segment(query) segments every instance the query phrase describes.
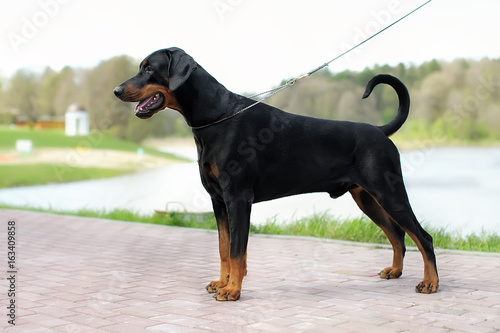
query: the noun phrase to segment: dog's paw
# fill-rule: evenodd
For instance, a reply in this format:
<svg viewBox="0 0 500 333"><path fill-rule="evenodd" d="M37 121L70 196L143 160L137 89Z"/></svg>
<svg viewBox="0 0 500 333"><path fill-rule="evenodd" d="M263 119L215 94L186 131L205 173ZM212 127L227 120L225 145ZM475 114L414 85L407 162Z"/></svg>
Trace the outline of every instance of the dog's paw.
<svg viewBox="0 0 500 333"><path fill-rule="evenodd" d="M437 292L439 286L438 281L423 280L415 287L415 291L418 293L424 293L428 294Z"/></svg>
<svg viewBox="0 0 500 333"><path fill-rule="evenodd" d="M239 299L241 294L241 289L240 289L233 287L228 286L223 288L217 290L217 291L213 297L218 301L235 301Z"/></svg>
<svg viewBox="0 0 500 333"><path fill-rule="evenodd" d="M387 279L392 279L399 278L402 274L402 269L400 269L392 267L388 267L379 272L379 274L380 278Z"/></svg>
<svg viewBox="0 0 500 333"><path fill-rule="evenodd" d="M212 281L207 285L205 289L210 293L216 293L218 289L220 289L226 286L227 285L227 281L226 280L224 285L223 282L219 280L217 281Z"/></svg>

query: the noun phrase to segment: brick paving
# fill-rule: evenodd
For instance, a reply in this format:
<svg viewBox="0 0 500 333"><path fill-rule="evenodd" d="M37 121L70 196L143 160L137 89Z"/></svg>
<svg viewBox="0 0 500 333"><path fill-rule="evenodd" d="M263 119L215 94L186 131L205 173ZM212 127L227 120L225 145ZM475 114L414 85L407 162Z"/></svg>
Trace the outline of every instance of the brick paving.
<svg viewBox="0 0 500 333"><path fill-rule="evenodd" d="M241 300L234 302L217 302L203 289L209 281L217 278L219 266L216 232L136 223L7 210L0 210L1 220L16 219L17 225L16 326L8 325L7 278L1 278L0 307L3 311L0 327L8 332L261 332L496 332L500 331L500 255L445 251L436 251L440 276L440 292L430 295L421 295L413 291L422 276L423 267L420 253L412 251L407 252L403 277L395 280L382 280L377 275L378 271L392 262L392 252L389 248L301 237L250 236L248 255L248 274L244 281ZM2 257L6 257L6 227L1 227L0 240ZM2 273L7 277L7 262L4 258Z"/></svg>

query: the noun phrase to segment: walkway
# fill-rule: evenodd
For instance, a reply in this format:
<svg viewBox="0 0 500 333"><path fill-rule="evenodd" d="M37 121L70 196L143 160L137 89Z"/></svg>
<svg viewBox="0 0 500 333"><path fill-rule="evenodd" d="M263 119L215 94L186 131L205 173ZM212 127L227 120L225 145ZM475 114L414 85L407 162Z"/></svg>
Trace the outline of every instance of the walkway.
<svg viewBox="0 0 500 333"><path fill-rule="evenodd" d="M422 259L418 252L407 252L404 275L398 280L381 280L376 273L391 262L392 251L387 248L310 238L251 236L248 253L248 275L244 280L242 298L236 302L217 302L203 289L207 283L218 276L219 261L216 232L125 222L18 211L0 210L3 227L0 232L3 262L0 303L3 313L0 327L8 328L8 332L139 332L143 331L182 332L401 332L498 332L500 328L500 255L442 251L437 252L441 291L430 296L414 293L414 287L422 276ZM6 258L7 221L16 219L16 312L15 327L9 324L7 315L10 299L5 291L10 282Z"/></svg>

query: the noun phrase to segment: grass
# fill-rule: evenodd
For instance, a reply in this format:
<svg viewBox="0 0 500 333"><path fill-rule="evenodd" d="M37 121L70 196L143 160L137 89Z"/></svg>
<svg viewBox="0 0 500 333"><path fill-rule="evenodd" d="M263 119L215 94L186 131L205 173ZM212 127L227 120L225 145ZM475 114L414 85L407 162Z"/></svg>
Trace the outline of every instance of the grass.
<svg viewBox="0 0 500 333"><path fill-rule="evenodd" d="M255 227L254 233L305 236L313 236L333 239L380 244L389 244L384 232L366 217L342 221L339 221L327 215L316 215L312 217L303 219L286 224L274 222L270 222L264 225ZM457 232L453 233L447 232L444 228L438 229L425 226L425 229L430 233L433 238L435 248L470 251L491 252L500 252L500 236L494 233L489 233L484 231L479 234L471 234L464 237ZM415 247L415 244L408 235L406 235L405 242L407 246Z"/></svg>
<svg viewBox="0 0 500 333"><path fill-rule="evenodd" d="M94 179L118 176L133 171L126 169L109 169L88 167L84 168L76 167L66 168L62 171L60 166L49 164L29 164L25 165L0 165L0 173L2 176L0 179L0 189L4 188L33 185L37 185Z"/></svg>
<svg viewBox="0 0 500 333"><path fill-rule="evenodd" d="M251 225L250 232L254 234L266 234L300 236L310 236L330 239L334 239L377 244L389 244L386 237L380 228L366 218L362 218L340 221L328 215L316 215L312 217L286 223L279 223L275 221L271 221L263 225ZM162 225L206 229L217 230L216 222L212 213L197 214L193 213L182 213L174 212L162 214L155 214L147 216L135 213L128 210L117 209L112 211L81 210L76 212L54 212L58 214L101 218L125 221L157 224ZM454 250L489 252L500 252L500 235L485 232L463 236L457 233L450 233L443 229L425 228L433 236L435 248ZM409 247L416 246L407 235L405 243ZM0 208L14 208L0 205ZM37 209L30 209L37 211L44 211Z"/></svg>
<svg viewBox="0 0 500 333"><path fill-rule="evenodd" d="M112 177L132 172L132 168L128 167L109 169L110 168L61 166L60 164L43 164L30 164L0 165L0 188L36 185L67 182ZM119 151L136 152L141 146L132 142L115 138L99 131L93 131L88 137L67 137L63 130L34 130L27 128L11 128L4 126L0 126L0 149L13 150L18 139L31 140L35 150L41 148L52 148L77 149L81 148L115 150ZM143 148L146 154L152 155L179 161L186 160L170 154L161 152L154 149Z"/></svg>
<svg viewBox="0 0 500 333"><path fill-rule="evenodd" d="M164 157L181 161L182 159L171 154L161 152L154 149L146 148L132 142L115 138L102 131L92 131L89 136L83 137L74 136L70 137L66 136L63 130L34 130L27 128L11 128L4 126L0 126L0 149L14 149L17 140L32 140L34 149L41 148L75 148L82 147L92 149L103 149L136 152L138 148L143 148L145 153L156 156Z"/></svg>

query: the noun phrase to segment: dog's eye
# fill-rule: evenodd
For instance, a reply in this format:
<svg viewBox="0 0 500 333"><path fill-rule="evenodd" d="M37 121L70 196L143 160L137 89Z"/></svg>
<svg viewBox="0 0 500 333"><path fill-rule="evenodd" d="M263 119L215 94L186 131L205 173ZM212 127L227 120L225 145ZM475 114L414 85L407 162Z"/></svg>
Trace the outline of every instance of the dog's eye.
<svg viewBox="0 0 500 333"><path fill-rule="evenodd" d="M154 72L153 68L151 66L147 66L145 70L147 72L145 73L152 74Z"/></svg>

